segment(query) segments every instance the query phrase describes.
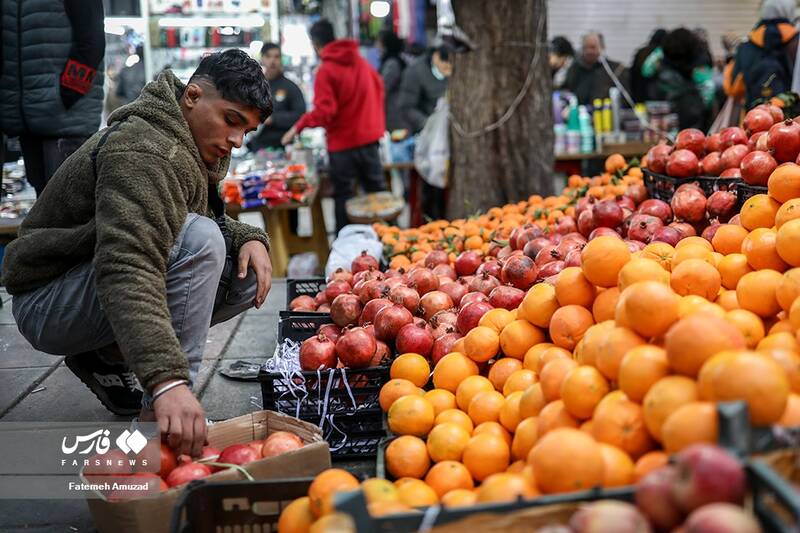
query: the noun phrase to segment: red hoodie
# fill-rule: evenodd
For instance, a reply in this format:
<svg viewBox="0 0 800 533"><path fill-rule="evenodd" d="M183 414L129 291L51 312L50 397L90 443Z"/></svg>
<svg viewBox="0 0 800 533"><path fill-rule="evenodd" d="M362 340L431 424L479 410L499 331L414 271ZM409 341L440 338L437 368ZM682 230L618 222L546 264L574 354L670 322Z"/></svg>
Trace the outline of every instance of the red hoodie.
<svg viewBox="0 0 800 533"><path fill-rule="evenodd" d="M382 78L360 55L357 42L353 40L337 40L325 46L320 53L322 63L318 70L314 85L314 95L313 110L304 114L296 124L297 132L309 127L322 127L326 128L328 151L335 152L357 147L376 142L383 136L385 129L384 100L384 90Z"/></svg>

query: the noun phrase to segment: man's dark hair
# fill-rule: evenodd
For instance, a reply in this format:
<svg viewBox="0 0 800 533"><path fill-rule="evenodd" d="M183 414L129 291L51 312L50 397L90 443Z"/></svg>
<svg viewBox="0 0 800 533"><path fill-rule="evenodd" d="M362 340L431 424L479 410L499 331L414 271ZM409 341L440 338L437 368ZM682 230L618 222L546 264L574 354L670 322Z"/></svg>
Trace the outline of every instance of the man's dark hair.
<svg viewBox="0 0 800 533"><path fill-rule="evenodd" d="M277 49L278 49L280 53L280 46L277 44L273 42L268 42L264 43L261 49L260 54L262 56L266 55L270 50Z"/></svg>
<svg viewBox="0 0 800 533"><path fill-rule="evenodd" d="M335 40L335 36L333 26L327 19L321 19L312 25L309 31L309 35L313 45L319 48L322 48Z"/></svg>
<svg viewBox="0 0 800 533"><path fill-rule="evenodd" d="M258 62L251 58L244 52L238 49L231 49L223 52L213 53L203 58L188 83L204 80L211 83L222 96L226 100L254 107L260 110L261 122L271 115L273 108L269 85Z"/></svg>
<svg viewBox="0 0 800 533"><path fill-rule="evenodd" d="M556 36L551 40L550 45L550 51L558 56L563 57L574 57L575 54L574 49L570 41L566 37L562 36Z"/></svg>
<svg viewBox="0 0 800 533"><path fill-rule="evenodd" d="M452 48L449 46L444 44L437 47L432 51L438 53L440 60L446 62L450 62L450 56L452 52Z"/></svg>
<svg viewBox="0 0 800 533"><path fill-rule="evenodd" d="M665 37L662 43L665 62L686 78L691 79L692 75L692 71L697 64L698 55L700 51L700 42L697 36L691 31L686 28L681 27L669 32Z"/></svg>
<svg viewBox="0 0 800 533"><path fill-rule="evenodd" d="M381 57L381 65L391 58L395 58L399 60L402 66L405 66L405 61L402 57L402 53L404 49L405 42L395 33L391 30L384 29L379 33L378 38L383 47L384 50Z"/></svg>

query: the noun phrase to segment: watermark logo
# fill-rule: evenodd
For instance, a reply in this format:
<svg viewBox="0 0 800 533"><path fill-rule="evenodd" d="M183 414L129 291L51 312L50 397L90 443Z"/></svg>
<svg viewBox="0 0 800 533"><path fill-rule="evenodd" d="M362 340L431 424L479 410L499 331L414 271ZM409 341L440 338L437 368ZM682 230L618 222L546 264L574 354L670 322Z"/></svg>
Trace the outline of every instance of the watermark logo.
<svg viewBox="0 0 800 533"><path fill-rule="evenodd" d="M132 433L126 430L117 438L116 443L119 448L127 454L133 451L136 455L146 446L148 442L146 437L136 429Z"/></svg>

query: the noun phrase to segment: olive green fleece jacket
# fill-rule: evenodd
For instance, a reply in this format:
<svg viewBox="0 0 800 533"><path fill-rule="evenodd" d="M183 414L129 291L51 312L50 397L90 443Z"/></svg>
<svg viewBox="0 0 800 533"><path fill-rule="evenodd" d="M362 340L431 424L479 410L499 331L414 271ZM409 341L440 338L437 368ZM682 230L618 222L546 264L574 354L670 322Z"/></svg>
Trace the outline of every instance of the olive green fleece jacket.
<svg viewBox="0 0 800 533"><path fill-rule="evenodd" d="M81 262L95 260L97 294L126 360L146 391L168 379L189 379L188 364L172 326L166 296L166 273L169 254L189 212L213 217L209 204L209 183L214 184L226 175L229 159L224 159L213 169L208 169L201 158L178 102L185 86L168 70L146 86L138 99L114 112L109 119L109 126L122 122L97 153L96 178L92 167L91 154L104 132L97 132L59 168L21 226L18 237L7 246L2 268L2 281L12 295L40 288ZM269 247L268 237L262 230L228 218L227 223L232 235L235 252L247 241L257 240Z"/></svg>

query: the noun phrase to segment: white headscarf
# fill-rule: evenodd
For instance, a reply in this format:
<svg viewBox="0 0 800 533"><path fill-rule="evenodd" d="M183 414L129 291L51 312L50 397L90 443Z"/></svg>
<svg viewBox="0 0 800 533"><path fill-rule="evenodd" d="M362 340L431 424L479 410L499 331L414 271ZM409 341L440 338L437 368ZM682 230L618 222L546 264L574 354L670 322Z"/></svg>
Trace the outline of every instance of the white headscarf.
<svg viewBox="0 0 800 533"><path fill-rule="evenodd" d="M795 18L795 14L797 6L796 0L765 0L762 5L760 12L760 20L781 19L788 19L791 23Z"/></svg>

